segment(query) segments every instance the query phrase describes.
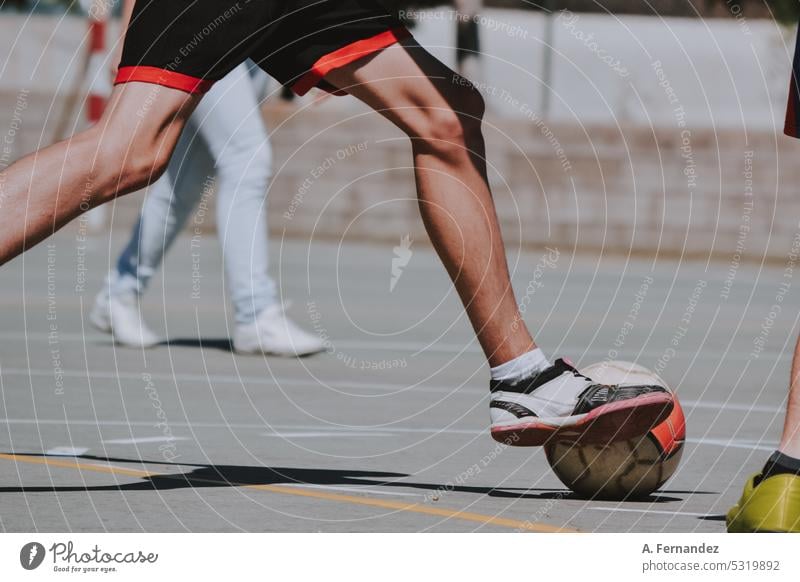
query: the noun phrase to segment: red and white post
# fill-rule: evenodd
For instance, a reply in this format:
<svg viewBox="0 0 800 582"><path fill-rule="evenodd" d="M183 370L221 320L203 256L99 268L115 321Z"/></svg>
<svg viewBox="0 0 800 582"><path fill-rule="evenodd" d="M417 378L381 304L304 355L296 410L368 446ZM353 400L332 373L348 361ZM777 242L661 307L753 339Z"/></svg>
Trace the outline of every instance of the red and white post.
<svg viewBox="0 0 800 582"><path fill-rule="evenodd" d="M85 83L88 91L85 106L85 118L90 125L98 122L101 118L112 90L112 84L108 72L108 49L106 40L108 19L110 8L106 0L92 0L87 10L88 14L88 33L89 39L88 48L89 52ZM106 228L107 222L108 209L104 204L93 209L86 214L87 225L89 232L99 232Z"/></svg>

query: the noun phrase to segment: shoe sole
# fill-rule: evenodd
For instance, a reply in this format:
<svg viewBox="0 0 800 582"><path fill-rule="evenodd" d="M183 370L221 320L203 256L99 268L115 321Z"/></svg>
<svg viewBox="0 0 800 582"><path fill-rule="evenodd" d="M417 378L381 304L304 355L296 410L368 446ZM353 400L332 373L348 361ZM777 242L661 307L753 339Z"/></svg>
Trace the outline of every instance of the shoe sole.
<svg viewBox="0 0 800 582"><path fill-rule="evenodd" d="M241 348L237 346L237 342L234 339L231 343L234 352L241 355L268 355L287 358L301 358L312 355L325 352L326 351L324 347L310 349L297 352L280 351L264 350L257 347L250 349Z"/></svg>
<svg viewBox="0 0 800 582"><path fill-rule="evenodd" d="M496 441L513 446L542 446L553 440L565 440L579 444L605 444L634 438L643 435L668 418L674 406L674 400L671 394L657 393L622 401L609 403L593 410L572 423L559 425L548 423L546 419L534 418L512 425L492 427L491 436Z"/></svg>

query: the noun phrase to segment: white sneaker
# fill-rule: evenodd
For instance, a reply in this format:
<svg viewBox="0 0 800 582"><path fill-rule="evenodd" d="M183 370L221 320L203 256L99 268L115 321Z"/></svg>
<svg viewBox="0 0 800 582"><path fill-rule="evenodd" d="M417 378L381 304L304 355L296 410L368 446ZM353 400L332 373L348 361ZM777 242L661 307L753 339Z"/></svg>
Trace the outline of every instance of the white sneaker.
<svg viewBox="0 0 800 582"><path fill-rule="evenodd" d="M320 352L325 350L324 342L317 336L305 331L298 326L285 315L283 306L275 305L262 310L253 323L238 325L234 331L233 345L236 352L250 354L269 354L290 357L304 356Z"/></svg>
<svg viewBox="0 0 800 582"><path fill-rule="evenodd" d="M108 287L106 283L104 287L97 295L89 319L93 326L102 332L111 334L115 343L126 347L139 348L147 348L155 346L163 340L144 323L140 309L138 299L135 295L111 296L108 291Z"/></svg>

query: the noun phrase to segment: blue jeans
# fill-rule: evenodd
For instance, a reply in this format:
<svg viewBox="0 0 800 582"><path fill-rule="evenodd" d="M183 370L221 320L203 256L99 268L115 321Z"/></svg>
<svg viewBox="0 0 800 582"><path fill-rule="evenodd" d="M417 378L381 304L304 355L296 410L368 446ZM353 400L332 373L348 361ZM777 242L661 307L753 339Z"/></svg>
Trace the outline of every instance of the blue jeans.
<svg viewBox="0 0 800 582"><path fill-rule="evenodd" d="M271 147L259 110L254 84L245 65L241 65L212 87L202 100L184 130L164 176L150 186L138 221L130 239L117 264L118 277L112 284L111 293L143 293L165 254L197 204L211 195L214 173L216 177L216 207L218 236L221 244L227 284L237 323L251 323L263 309L276 302L276 286L268 274L267 207L266 192L271 173Z"/></svg>

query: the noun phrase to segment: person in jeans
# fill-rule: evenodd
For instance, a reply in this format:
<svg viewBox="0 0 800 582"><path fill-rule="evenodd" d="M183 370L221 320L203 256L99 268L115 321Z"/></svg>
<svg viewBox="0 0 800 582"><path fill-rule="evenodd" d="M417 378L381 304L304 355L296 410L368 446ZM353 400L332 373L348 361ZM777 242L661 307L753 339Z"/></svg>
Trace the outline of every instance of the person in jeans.
<svg viewBox="0 0 800 582"><path fill-rule="evenodd" d="M271 173L271 145L259 111L255 82L244 62L215 85L196 109L179 141L167 173L150 187L140 215L129 241L97 297L89 318L95 327L112 335L119 345L134 347L152 347L163 340L144 323L140 309L140 300L151 278L160 267L165 254L202 198L210 193L209 184L212 175L216 175L216 203L218 236L221 244L228 293L233 306L235 321L233 347L239 353L266 353L285 356L306 355L324 350L321 338L303 331L286 316L276 297L276 287L268 272L267 200L265 196Z"/></svg>

